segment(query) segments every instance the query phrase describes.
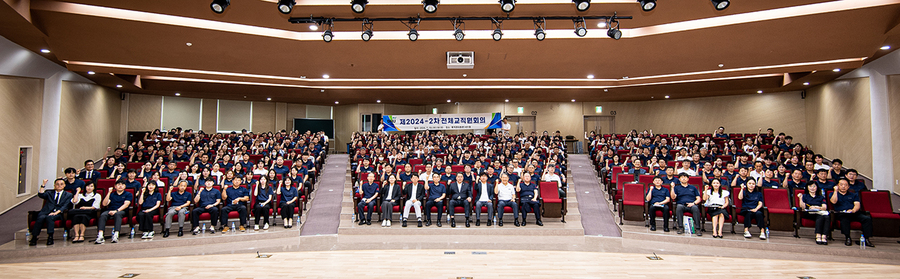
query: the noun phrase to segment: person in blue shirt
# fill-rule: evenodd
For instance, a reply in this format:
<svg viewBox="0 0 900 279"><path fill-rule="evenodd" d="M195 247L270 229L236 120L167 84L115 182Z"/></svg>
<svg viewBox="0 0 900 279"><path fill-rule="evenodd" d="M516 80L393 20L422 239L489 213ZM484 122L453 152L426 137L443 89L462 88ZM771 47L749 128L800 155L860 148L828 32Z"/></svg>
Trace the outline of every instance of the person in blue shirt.
<svg viewBox="0 0 900 279"><path fill-rule="evenodd" d="M681 183L676 175L675 168L672 166L666 166L664 173L664 176L659 176L662 180L662 184L673 186L676 184Z"/></svg>
<svg viewBox="0 0 900 279"><path fill-rule="evenodd" d="M247 203L249 200L249 192L247 188L242 186L242 178L233 178L231 187L227 187L222 194L222 197L225 201L225 205L221 210L221 215L222 231L223 233L228 231L227 221L229 217L229 213L237 210L239 218L239 226L238 230L245 233L245 227L247 224L248 214L247 207Z"/></svg>
<svg viewBox="0 0 900 279"><path fill-rule="evenodd" d="M77 178L77 173L76 169L70 167L70 168L65 169L64 173L65 175L65 186L64 190L73 192L77 189L81 189L83 192L85 184L83 180Z"/></svg>
<svg viewBox="0 0 900 279"><path fill-rule="evenodd" d="M770 169L765 169L764 174L764 175L757 183L758 186L764 188L777 188L781 187L781 183L778 182L774 177L774 171Z"/></svg>
<svg viewBox="0 0 900 279"><path fill-rule="evenodd" d="M255 219L254 226L254 230L260 230L260 218L262 217L264 220L263 230L268 230L269 226L269 216L273 199L273 189L266 177L261 177L255 184L254 189L256 200L254 201L253 212Z"/></svg>
<svg viewBox="0 0 900 279"><path fill-rule="evenodd" d="M455 179L456 175L452 173L452 169L450 165L446 166L442 176L441 177L441 181L447 184L450 184Z"/></svg>
<svg viewBox="0 0 900 279"><path fill-rule="evenodd" d="M828 174L828 170L824 169L819 169L816 174L816 180L810 182L815 183L818 189L823 192L833 191L836 183L827 179Z"/></svg>
<svg viewBox="0 0 900 279"><path fill-rule="evenodd" d="M102 202L102 205L106 207L106 211L101 213L98 223L98 237L94 244L102 244L105 240L103 237L107 220L111 217L114 221L114 229L111 234L112 236L111 243L117 243L119 234L121 230L121 225L125 211L130 207L134 197L132 193L125 191L125 182L120 180L115 183L114 189L109 189L106 196Z"/></svg>
<svg viewBox="0 0 900 279"><path fill-rule="evenodd" d="M868 189L865 183L861 183L857 181L858 173L855 169L849 169L846 173L845 177L848 181L849 190L858 194L862 192L863 191L867 191Z"/></svg>
<svg viewBox="0 0 900 279"><path fill-rule="evenodd" d="M845 245L850 247L853 243L850 237L851 222L855 221L861 223L862 231L863 235L866 239L865 246L874 247L871 240L873 236L872 218L868 215L861 211L861 207L859 194L850 191L849 179L845 178L839 180L836 191L833 192L829 200L834 206L835 217L840 223L842 233L845 237Z"/></svg>
<svg viewBox="0 0 900 279"><path fill-rule="evenodd" d="M276 191L276 195L281 195L280 204L280 210L283 221L283 228L292 228L293 216L299 197L299 192L297 187L294 187L293 182L290 178L286 178L280 182L279 187Z"/></svg>
<svg viewBox="0 0 900 279"><path fill-rule="evenodd" d="M290 167L285 165L284 166L284 161L283 157L279 156L278 156L276 160L274 165L272 166L272 170L274 170L276 174L284 175L288 173L290 171Z"/></svg>
<svg viewBox="0 0 900 279"><path fill-rule="evenodd" d="M138 191L142 186L140 182L136 180L137 174L134 170L129 170L126 174L126 178L124 181L126 189L133 189L134 191ZM145 180L149 178L144 178Z"/></svg>
<svg viewBox="0 0 900 279"><path fill-rule="evenodd" d="M520 212L522 217L521 226L526 226L526 216L529 211L533 211L536 219L536 224L539 226L543 226L540 213L540 204L538 201L538 186L531 178L531 174L527 173L523 173L523 179L519 182L521 208Z"/></svg>
<svg viewBox="0 0 900 279"><path fill-rule="evenodd" d="M700 211L699 204L701 200L700 193L695 185L688 185L689 177L685 172L678 175L680 183L674 186L670 194L676 205L675 211L677 224L676 224L679 228L676 232L679 234L683 234L685 229L683 223L683 219L685 211L688 211L692 214L697 236L702 236L702 233L700 229Z"/></svg>
<svg viewBox="0 0 900 279"><path fill-rule="evenodd" d="M180 171L176 169L176 164L174 161L170 161L167 166L167 169L160 171L160 176L163 177L167 178L169 185L166 186L168 186L176 180L179 175Z"/></svg>
<svg viewBox="0 0 900 279"><path fill-rule="evenodd" d="M784 180L783 187L788 188L792 193L796 189L805 189L806 185L806 182L802 180L802 170L792 170L791 173L790 178Z"/></svg>
<svg viewBox="0 0 900 279"><path fill-rule="evenodd" d="M153 183L148 183L146 187L142 189L141 193L139 195L138 204L140 204L140 209L137 214L137 217L139 225L139 230L143 232L141 239L152 239L154 235L153 222L153 216L158 215L158 210L161 205L162 199L161 195L157 190L157 184Z"/></svg>
<svg viewBox="0 0 900 279"><path fill-rule="evenodd" d="M401 182L405 183L410 181L411 177L416 175L416 174L412 172L412 167L409 163L404 165L404 171L400 172L398 177Z"/></svg>
<svg viewBox="0 0 900 279"><path fill-rule="evenodd" d="M802 213L800 218L814 220L815 222L816 244L821 245L827 245L827 236L826 234L829 230L830 220L824 195L819 190L817 183L813 182L809 182L804 192L805 193L798 193L797 195L799 199L799 209Z"/></svg>
<svg viewBox="0 0 900 279"><path fill-rule="evenodd" d="M169 207L165 217L165 225L163 233L163 237L168 238L173 218L177 214L179 223L178 237L182 237L185 218L188 212L188 207L191 203L192 198L192 194L187 191L189 182L186 180L180 180L176 187L171 187L166 195L166 199L169 203ZM179 190L174 191L175 188Z"/></svg>
<svg viewBox="0 0 900 279"><path fill-rule="evenodd" d="M670 213L669 202L671 201L669 189L661 186L663 185L663 179L660 175L653 178L653 185L649 188L645 198L648 204L648 209L650 225L650 230L655 232L657 228L655 219L657 210L662 212L664 231L669 232L670 231L668 222Z"/></svg>
<svg viewBox="0 0 900 279"><path fill-rule="evenodd" d="M749 175L749 171L747 168L741 167L738 172L738 176L734 177L731 182L731 187L745 187L748 181L755 180L751 177L747 175Z"/></svg>
<svg viewBox="0 0 900 279"><path fill-rule="evenodd" d="M375 181L375 176L372 172L367 175L367 181L359 187L358 192L361 198L359 203L357 205L357 210L359 218L359 225L371 225L371 216L375 206L379 193L380 187ZM367 213L366 218L362 218L364 210Z"/></svg>
<svg viewBox="0 0 900 279"><path fill-rule="evenodd" d="M741 187L738 197L742 202L742 207L739 214L744 217L744 237L747 238L753 237L749 231L753 220L756 220L757 224L760 229L760 234L759 238L763 240L767 239L766 232L766 222L762 208L763 206L763 195L761 189L758 188L755 181L751 180Z"/></svg>
<svg viewBox="0 0 900 279"><path fill-rule="evenodd" d="M428 196L425 205L426 226L431 226L431 208L436 206L437 212L437 226L441 228L442 224L441 221L444 208L443 202L446 196L446 189L444 185L440 183L440 175L436 173L432 173L432 180L426 182L425 188L428 192Z"/></svg>
<svg viewBox="0 0 900 279"><path fill-rule="evenodd" d="M203 189L202 187L194 197L194 203L196 206L191 212L192 225L193 227L192 234L195 235L199 234L200 230L200 215L203 213L209 213L210 217L211 227L210 233L215 234L215 228L218 223L219 208L217 207L222 201L222 196L221 192L213 187L214 180L205 180Z"/></svg>

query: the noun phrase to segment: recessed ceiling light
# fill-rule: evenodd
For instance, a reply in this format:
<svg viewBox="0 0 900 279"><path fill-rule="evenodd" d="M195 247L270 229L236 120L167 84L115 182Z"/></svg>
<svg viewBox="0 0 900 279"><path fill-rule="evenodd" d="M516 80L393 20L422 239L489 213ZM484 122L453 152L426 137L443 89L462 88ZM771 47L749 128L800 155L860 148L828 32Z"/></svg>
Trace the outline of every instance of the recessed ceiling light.
<svg viewBox="0 0 900 279"><path fill-rule="evenodd" d="M319 91L323 93L326 91L323 89L322 89Z"/></svg>
<svg viewBox="0 0 900 279"><path fill-rule="evenodd" d="M47 54L45 53L50 53L50 50L46 49L42 49L39 51L43 53Z"/></svg>
<svg viewBox="0 0 900 279"><path fill-rule="evenodd" d="M764 92L762 90L758 90L757 93L760 94Z"/></svg>
<svg viewBox="0 0 900 279"><path fill-rule="evenodd" d="M381 100L376 100L377 103L381 103Z"/></svg>
<svg viewBox="0 0 900 279"><path fill-rule="evenodd" d="M621 79L629 79L629 77L627 76L625 76Z"/></svg>
<svg viewBox="0 0 900 279"><path fill-rule="evenodd" d="M463 77L467 77L467 74L462 74Z"/></svg>
<svg viewBox="0 0 900 279"><path fill-rule="evenodd" d="M652 97L651 95L651 99L654 99L653 95Z"/></svg>
<svg viewBox="0 0 900 279"><path fill-rule="evenodd" d="M176 93L173 95L177 96L181 96L181 94L180 93Z"/></svg>
<svg viewBox="0 0 900 279"><path fill-rule="evenodd" d="M124 87L120 84L115 86L118 88L120 88Z"/></svg>
<svg viewBox="0 0 900 279"><path fill-rule="evenodd" d="M318 30L318 26L316 25L311 25L310 24L309 29L314 31Z"/></svg>
<svg viewBox="0 0 900 279"><path fill-rule="evenodd" d="M94 71L88 71L87 74L92 75L96 74L95 73Z"/></svg>
<svg viewBox="0 0 900 279"><path fill-rule="evenodd" d="M833 72L839 72L842 70L838 68L835 69L833 69Z"/></svg>
<svg viewBox="0 0 900 279"><path fill-rule="evenodd" d="M271 101L273 99L269 97L268 99L267 97L267 101Z"/></svg>
<svg viewBox="0 0 900 279"><path fill-rule="evenodd" d="M337 101L335 101L335 104L339 104L339 102Z"/></svg>
<svg viewBox="0 0 900 279"><path fill-rule="evenodd" d="M322 77L325 79L327 79L331 77L327 74L324 74Z"/></svg>
<svg viewBox="0 0 900 279"><path fill-rule="evenodd" d="M604 89L604 92L608 92L608 89Z"/></svg>
<svg viewBox="0 0 900 279"><path fill-rule="evenodd" d="M594 77L594 75L590 74L591 75L587 75L588 80L589 79L593 79Z"/></svg>
<svg viewBox="0 0 900 279"><path fill-rule="evenodd" d="M505 102L509 102L509 99L505 99Z"/></svg>
<svg viewBox="0 0 900 279"><path fill-rule="evenodd" d="M192 47L192 43L188 42L187 41L186 46L190 47L191 45Z"/></svg>
<svg viewBox="0 0 900 279"><path fill-rule="evenodd" d="M598 29L599 28L605 28L607 27L607 23L604 21L602 21L597 24Z"/></svg>
<svg viewBox="0 0 900 279"><path fill-rule="evenodd" d="M884 50L889 50L891 47L887 45L883 46L879 49Z"/></svg>
<svg viewBox="0 0 900 279"><path fill-rule="evenodd" d="M576 100L574 99L572 99L571 102L576 102Z"/></svg>
<svg viewBox="0 0 900 279"><path fill-rule="evenodd" d="M809 85L809 82L804 82L803 85Z"/></svg>
<svg viewBox="0 0 900 279"><path fill-rule="evenodd" d="M718 64L719 69L720 68L724 67L724 64Z"/></svg>
<svg viewBox="0 0 900 279"><path fill-rule="evenodd" d="M449 99L446 101L449 103L452 101Z"/></svg>
<svg viewBox="0 0 900 279"><path fill-rule="evenodd" d="M665 98L668 99L671 97L668 95L666 95Z"/></svg>

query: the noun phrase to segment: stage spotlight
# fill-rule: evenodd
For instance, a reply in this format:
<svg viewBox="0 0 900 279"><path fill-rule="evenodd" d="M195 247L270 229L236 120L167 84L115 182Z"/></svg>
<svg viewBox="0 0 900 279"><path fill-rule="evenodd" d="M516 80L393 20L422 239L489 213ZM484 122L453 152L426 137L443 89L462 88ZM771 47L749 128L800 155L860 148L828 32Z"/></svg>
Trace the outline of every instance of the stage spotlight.
<svg viewBox="0 0 900 279"><path fill-rule="evenodd" d="M370 30L366 30L362 33L361 37L363 40L364 41L369 41L373 35L373 32Z"/></svg>
<svg viewBox="0 0 900 279"><path fill-rule="evenodd" d="M324 41L327 42L331 42L333 38L333 33L331 30L327 30L325 31L324 31L322 36Z"/></svg>
<svg viewBox="0 0 900 279"><path fill-rule="evenodd" d="M505 12L509 13L513 11L515 7L515 0L500 0L501 8L502 11Z"/></svg>
<svg viewBox="0 0 900 279"><path fill-rule="evenodd" d="M278 3L277 7L280 12L284 14L290 14L292 10L293 6L297 3L293 0L279 0Z"/></svg>
<svg viewBox="0 0 900 279"><path fill-rule="evenodd" d="M575 34L580 37L584 37L586 35L587 31L583 17L579 19L573 19L574 26L575 30Z"/></svg>
<svg viewBox="0 0 900 279"><path fill-rule="evenodd" d="M639 2L643 11L652 11L656 6L656 0L641 0L637 1Z"/></svg>
<svg viewBox="0 0 900 279"><path fill-rule="evenodd" d="M211 4L210 5L211 9L216 13L220 14L224 12L225 8L230 5L230 0L213 0Z"/></svg>
<svg viewBox="0 0 900 279"><path fill-rule="evenodd" d="M408 34L408 36L410 41L415 41L417 40L419 36L418 32L414 29L411 29Z"/></svg>
<svg viewBox="0 0 900 279"><path fill-rule="evenodd" d="M538 41L542 41L545 39L546 35L543 29L536 29L535 34L535 36Z"/></svg>
<svg viewBox="0 0 900 279"><path fill-rule="evenodd" d="M711 0L711 1L714 5L716 10L721 11L725 9L730 6L730 1L728 0Z"/></svg>
<svg viewBox="0 0 900 279"><path fill-rule="evenodd" d="M497 41L501 40L503 34L501 30L498 28L493 31L492 36L493 40Z"/></svg>
<svg viewBox="0 0 900 279"><path fill-rule="evenodd" d="M622 32L617 28L612 28L608 30L607 35L611 38L618 40L621 38L622 34Z"/></svg>
<svg viewBox="0 0 900 279"><path fill-rule="evenodd" d="M573 0L573 1L576 5L576 9L581 12L586 11L589 9L590 5L590 0Z"/></svg>
<svg viewBox="0 0 900 279"><path fill-rule="evenodd" d="M436 12L437 7L439 3L439 1L437 0L423 0L422 2L424 6L424 10L428 13L432 13Z"/></svg>
<svg viewBox="0 0 900 279"><path fill-rule="evenodd" d="M351 6L352 10L356 13L363 13L365 9L365 7L368 2L367 0L351 0Z"/></svg>
<svg viewBox="0 0 900 279"><path fill-rule="evenodd" d="M455 29L454 34L454 36L457 41L461 41L463 40L465 35L463 31L460 29Z"/></svg>
<svg viewBox="0 0 900 279"><path fill-rule="evenodd" d="M368 41L372 38L373 34L373 22L369 21L368 19L364 19L364 20L362 24L363 33L362 33L361 37L364 41Z"/></svg>

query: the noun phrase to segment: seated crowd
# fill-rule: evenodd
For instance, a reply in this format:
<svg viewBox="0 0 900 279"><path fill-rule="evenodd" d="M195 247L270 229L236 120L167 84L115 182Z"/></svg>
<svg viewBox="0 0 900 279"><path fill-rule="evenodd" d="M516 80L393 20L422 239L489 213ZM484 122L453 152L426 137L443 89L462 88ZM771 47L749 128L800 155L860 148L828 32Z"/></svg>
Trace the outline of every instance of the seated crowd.
<svg viewBox="0 0 900 279"><path fill-rule="evenodd" d="M96 225L98 229L96 244L105 243L106 225L114 225L109 238L114 243L118 242L123 223L131 225L133 236L135 224L145 240L154 238L154 222L163 225L162 236L168 238L174 217L178 218L178 237L183 236L185 220L189 215L193 234L201 233L200 219L207 219L211 222L210 233L229 231L228 219L238 217L240 231L245 231L251 212L255 218L254 229L269 229L269 215L281 214L285 229L293 226L294 214L301 213L328 149L328 139L323 132L273 132L257 134L245 131L211 135L177 128L170 131L158 130L145 134L144 139L117 147L111 156L108 151L101 160L86 160L82 169L68 168L64 171L65 176L54 180L52 192L45 190L47 179L40 187L38 197L46 201L40 211L29 212L30 245L35 246L42 228L46 228L49 235L46 245L53 245L54 226L63 226L68 231L71 227L73 243L85 242L85 226Z"/></svg>
<svg viewBox="0 0 900 279"><path fill-rule="evenodd" d="M834 159L827 165L823 156L813 152L783 133L777 134L770 128L764 133L760 130L755 134L726 134L722 126L711 134L691 135L654 135L651 130L640 133L634 130L624 135L584 134L589 143L590 155L614 202L621 204L623 184L644 184L643 198L645 217L652 232L656 230L656 216L663 217L664 231L669 232L669 215L674 215L676 233L681 234L687 230L683 219L686 214L692 216L695 234L700 237L704 228L701 221L712 220L713 238L721 238L723 225L726 219L734 224L743 218L745 238L752 237L750 229L754 221L759 228L759 239L767 240L769 228L769 208L765 205L767 198L785 201L787 213L793 211L795 237L804 219L814 222L817 244L826 245L831 234L830 227L838 221L847 246L853 244L850 235L851 223L858 222L865 239L871 240L873 228L872 217L863 210L860 197L867 188L855 169L844 170L841 159ZM785 189L772 192L773 197L763 196L770 189ZM864 245L874 247L871 241L863 241Z"/></svg>
<svg viewBox="0 0 900 279"><path fill-rule="evenodd" d="M443 214L448 214L450 227L456 227L456 213L465 215L465 227L471 227L471 214L475 214L475 226L481 226L482 212L486 211L486 226L492 226L496 216L498 226L503 226L503 212L512 212L515 226L526 225L526 213L533 212L537 226L543 226L541 219L546 203L558 203L562 209L552 215L565 215L567 157L564 142L558 131L552 137L546 130L540 137L533 131L530 136L522 133L513 136L497 133L486 135L463 134L447 135L441 132L426 131L405 135L378 133L354 133L349 148L354 188L354 200L357 206L355 215L360 225L371 225L373 211L378 210L382 227L390 227L393 212L403 209L400 220L406 228L410 209L416 210L417 227L432 226L432 211L437 215L436 225L440 228Z"/></svg>

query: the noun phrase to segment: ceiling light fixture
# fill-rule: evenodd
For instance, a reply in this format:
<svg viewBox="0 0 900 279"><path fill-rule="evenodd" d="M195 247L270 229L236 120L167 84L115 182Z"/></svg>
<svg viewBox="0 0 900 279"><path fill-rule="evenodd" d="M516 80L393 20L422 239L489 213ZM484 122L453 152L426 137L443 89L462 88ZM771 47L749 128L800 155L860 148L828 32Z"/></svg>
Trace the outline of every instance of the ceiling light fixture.
<svg viewBox="0 0 900 279"><path fill-rule="evenodd" d="M88 71L87 74L92 75L96 74L95 73L94 71Z"/></svg>
<svg viewBox="0 0 900 279"><path fill-rule="evenodd" d="M668 99L671 97L668 95L666 95L665 98Z"/></svg>
<svg viewBox="0 0 900 279"><path fill-rule="evenodd" d="M318 26L316 25L310 25L309 28L311 30L316 31L318 30Z"/></svg>
<svg viewBox="0 0 900 279"><path fill-rule="evenodd" d="M328 79L331 77L327 74L325 74L321 77L323 77L323 79Z"/></svg>
<svg viewBox="0 0 900 279"><path fill-rule="evenodd" d="M335 104L339 104L339 102L337 101L334 102Z"/></svg>
<svg viewBox="0 0 900 279"><path fill-rule="evenodd" d="M368 20L364 20L362 24L363 33L362 33L361 37L363 41L368 41L372 38L373 34L373 27L374 23Z"/></svg>
<svg viewBox="0 0 900 279"><path fill-rule="evenodd" d="M499 2L501 6L501 10L504 12L509 13L513 11L515 7L515 0L500 0Z"/></svg>
<svg viewBox="0 0 900 279"><path fill-rule="evenodd" d="M465 38L465 33L461 30L464 29L464 23L463 21L456 18L451 20L452 25L453 23L454 29L454 37L457 41L461 41Z"/></svg>
<svg viewBox="0 0 900 279"><path fill-rule="evenodd" d="M716 10L720 11L724 10L730 6L730 0L711 0L711 1L714 5Z"/></svg>
<svg viewBox="0 0 900 279"><path fill-rule="evenodd" d="M809 82L804 82L803 85L805 86L809 85Z"/></svg>
<svg viewBox="0 0 900 279"><path fill-rule="evenodd" d="M832 70L834 71L832 72L839 72L842 70L838 68L836 68Z"/></svg>
<svg viewBox="0 0 900 279"><path fill-rule="evenodd" d="M381 103L381 100L376 100L376 103Z"/></svg>
<svg viewBox="0 0 900 279"><path fill-rule="evenodd" d="M42 53L46 53L44 54L50 53L50 50L48 49L41 49L40 52Z"/></svg>
<svg viewBox="0 0 900 279"><path fill-rule="evenodd" d="M590 74L588 75L587 76L588 79L593 79L594 77L594 75Z"/></svg>
<svg viewBox="0 0 900 279"><path fill-rule="evenodd" d="M273 99L270 97L265 100L270 101Z"/></svg>
<svg viewBox="0 0 900 279"><path fill-rule="evenodd" d="M762 90L758 90L757 93L760 94L764 92Z"/></svg>
<svg viewBox="0 0 900 279"><path fill-rule="evenodd" d="M322 36L323 37L323 41L327 42L331 42L333 40L334 36L334 35L332 30L334 25L332 20L328 18L325 22L321 23L325 29Z"/></svg>
<svg viewBox="0 0 900 279"><path fill-rule="evenodd" d="M417 31L414 29L410 29L408 36L410 41L415 41L417 40L419 35Z"/></svg>
<svg viewBox="0 0 900 279"><path fill-rule="evenodd" d="M367 0L351 0L351 6L352 10L356 13L363 13L365 9L365 7L368 2Z"/></svg>
<svg viewBox="0 0 900 279"><path fill-rule="evenodd" d="M492 25L494 27L494 31L492 33L492 38L494 41L498 41L502 39L503 34L501 30L502 20L498 20L491 17Z"/></svg>
<svg viewBox="0 0 900 279"><path fill-rule="evenodd" d="M616 17L616 15L615 15L611 18L610 18L607 24L608 30L607 35L611 38L618 40L622 37L622 33L619 29L619 23Z"/></svg>
<svg viewBox="0 0 900 279"><path fill-rule="evenodd" d="M587 11L590 7L590 0L574 0L572 1L576 4L576 8L577 10L582 12Z"/></svg>
<svg viewBox="0 0 900 279"><path fill-rule="evenodd" d="M884 50L889 50L891 47L887 45L883 46L879 49Z"/></svg>
<svg viewBox="0 0 900 279"><path fill-rule="evenodd" d="M598 29L599 28L607 28L607 23L606 21L602 21L597 24Z"/></svg>
<svg viewBox="0 0 900 279"><path fill-rule="evenodd" d="M410 19L408 22L404 21L405 22L401 22L409 28L408 37L410 41L415 41L419 38L419 34L416 29L419 24L420 20L422 19Z"/></svg>
<svg viewBox="0 0 900 279"><path fill-rule="evenodd" d="M576 102L576 100L574 99L572 99L571 102Z"/></svg>
<svg viewBox="0 0 900 279"><path fill-rule="evenodd" d="M292 11L293 6L297 3L293 0L279 0L277 6L278 10L282 13L285 14L290 14Z"/></svg>
<svg viewBox="0 0 900 279"><path fill-rule="evenodd" d="M539 19L535 19L533 22L535 27L535 31L534 35L538 41L542 41L546 38L546 34L544 31L544 27L546 22L545 19L541 18Z"/></svg>
<svg viewBox="0 0 900 279"><path fill-rule="evenodd" d="M447 103L450 103L452 101L449 99L448 98Z"/></svg>
<svg viewBox="0 0 900 279"><path fill-rule="evenodd" d="M432 13L436 12L437 7L439 3L439 0L423 0L422 2L424 10L428 13Z"/></svg>
<svg viewBox="0 0 900 279"><path fill-rule="evenodd" d="M181 96L181 93L175 93L175 96Z"/></svg>
<svg viewBox="0 0 900 279"><path fill-rule="evenodd" d="M116 85L117 88L121 88L124 87L120 84Z"/></svg>
<svg viewBox="0 0 900 279"><path fill-rule="evenodd" d="M506 101L508 104L509 100L510 99L505 99L505 103Z"/></svg>
<svg viewBox="0 0 900 279"><path fill-rule="evenodd" d="M656 6L656 0L638 0L638 1L640 4L643 11L648 12L653 10Z"/></svg>
<svg viewBox="0 0 900 279"><path fill-rule="evenodd" d="M574 29L575 34L580 37L584 37L587 33L587 28L586 30L585 22L583 18L579 18L581 19L573 19Z"/></svg>
<svg viewBox="0 0 900 279"><path fill-rule="evenodd" d="M188 42L187 41L186 46L190 47L191 45L192 47L192 43Z"/></svg>
<svg viewBox="0 0 900 279"><path fill-rule="evenodd" d="M230 0L213 0L211 4L210 5L211 9L216 13L220 14L224 12L224 11L230 4Z"/></svg>

